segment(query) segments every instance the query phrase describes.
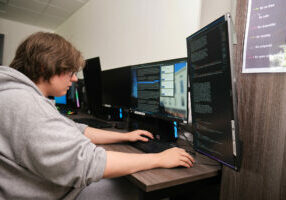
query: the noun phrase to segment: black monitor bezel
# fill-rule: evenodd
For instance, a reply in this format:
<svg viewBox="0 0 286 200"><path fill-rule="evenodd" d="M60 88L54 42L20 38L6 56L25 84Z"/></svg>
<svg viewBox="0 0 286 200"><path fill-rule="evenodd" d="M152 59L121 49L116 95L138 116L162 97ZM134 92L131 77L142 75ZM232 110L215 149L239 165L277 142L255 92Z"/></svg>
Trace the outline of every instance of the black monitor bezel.
<svg viewBox="0 0 286 200"><path fill-rule="evenodd" d="M85 88L85 94L87 98L87 103L89 110L89 111L92 115L96 117L100 117L101 115L102 109L101 104L102 106L101 99L101 64L100 57L94 57L85 60L86 64L84 68L83 69L84 82ZM87 69L91 67L88 65L93 65L94 63L95 68L93 69ZM92 76L96 76L97 79L92 78ZM94 74L89 74L92 72Z"/></svg>
<svg viewBox="0 0 286 200"><path fill-rule="evenodd" d="M104 73L107 73L111 71L115 71L125 69L129 70L129 75L131 76L131 67L133 66L123 66L125 67L116 68L105 70L104 69L101 73L101 79L102 85L101 83L102 89L102 106L108 108L122 109L123 111L128 112L131 106L131 96L130 98L131 93L131 77L128 79L130 79L129 85L130 87L128 90L130 91L129 96L129 107L128 105L112 104L108 103L104 101L104 79Z"/></svg>

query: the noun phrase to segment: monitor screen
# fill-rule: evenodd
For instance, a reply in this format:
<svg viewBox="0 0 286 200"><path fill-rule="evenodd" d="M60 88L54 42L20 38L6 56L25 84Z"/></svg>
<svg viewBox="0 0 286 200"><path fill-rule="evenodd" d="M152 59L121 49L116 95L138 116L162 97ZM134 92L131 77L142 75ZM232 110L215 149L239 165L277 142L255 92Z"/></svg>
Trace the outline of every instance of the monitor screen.
<svg viewBox="0 0 286 200"><path fill-rule="evenodd" d="M139 114L148 115L168 120L184 122L187 123L188 113L187 88L187 58L177 59L157 62L133 66L131 69L131 76L132 86L131 97L132 111Z"/></svg>
<svg viewBox="0 0 286 200"><path fill-rule="evenodd" d="M192 124L194 131L194 145L196 150L234 169L238 169L238 156L236 138L237 131L236 102L235 82L234 73L232 62L232 34L230 24L230 15L226 14L187 38L188 62L192 117Z"/></svg>
<svg viewBox="0 0 286 200"><path fill-rule="evenodd" d="M99 56L94 58L91 58L86 60L86 65L83 70L85 88L88 104L89 109L91 112L91 114L96 115L100 114L101 110L102 103L101 96L102 92L101 91L101 68Z"/></svg>
<svg viewBox="0 0 286 200"><path fill-rule="evenodd" d="M129 109L130 107L131 83L131 73L130 71L131 67L122 67L118 68L102 71L101 77L102 81L102 104L107 107L122 108Z"/></svg>

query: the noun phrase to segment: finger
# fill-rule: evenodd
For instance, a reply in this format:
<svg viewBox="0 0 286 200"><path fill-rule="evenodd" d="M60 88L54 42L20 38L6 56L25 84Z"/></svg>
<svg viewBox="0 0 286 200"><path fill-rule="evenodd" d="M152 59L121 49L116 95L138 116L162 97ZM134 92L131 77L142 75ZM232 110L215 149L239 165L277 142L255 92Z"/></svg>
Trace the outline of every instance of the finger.
<svg viewBox="0 0 286 200"><path fill-rule="evenodd" d="M185 152L180 155L182 155L186 157L193 162L192 163L196 162L195 161L195 160L189 153Z"/></svg>
<svg viewBox="0 0 286 200"><path fill-rule="evenodd" d="M149 132L144 130L140 130L140 132L139 133L147 136L153 139L154 139L154 138L153 134Z"/></svg>
<svg viewBox="0 0 286 200"><path fill-rule="evenodd" d="M183 155L187 157L188 157L194 164L195 160L187 151L186 153L186 150L182 148L178 148L181 153L181 155Z"/></svg>
<svg viewBox="0 0 286 200"><path fill-rule="evenodd" d="M148 138L140 136L139 138L141 141L148 142L150 140Z"/></svg>
<svg viewBox="0 0 286 200"><path fill-rule="evenodd" d="M186 152L186 150L182 148L178 147L176 147L178 151L182 153Z"/></svg>
<svg viewBox="0 0 286 200"><path fill-rule="evenodd" d="M190 160L186 157L181 157L181 159L180 160L186 163L191 167L193 166L193 163L190 161L192 160Z"/></svg>
<svg viewBox="0 0 286 200"><path fill-rule="evenodd" d="M190 168L190 164L189 166L186 162L182 161L180 161L179 165L182 166L187 167L185 168Z"/></svg>
<svg viewBox="0 0 286 200"><path fill-rule="evenodd" d="M193 162L191 163L195 163L196 162L194 158L189 154L187 155L189 156L191 161Z"/></svg>

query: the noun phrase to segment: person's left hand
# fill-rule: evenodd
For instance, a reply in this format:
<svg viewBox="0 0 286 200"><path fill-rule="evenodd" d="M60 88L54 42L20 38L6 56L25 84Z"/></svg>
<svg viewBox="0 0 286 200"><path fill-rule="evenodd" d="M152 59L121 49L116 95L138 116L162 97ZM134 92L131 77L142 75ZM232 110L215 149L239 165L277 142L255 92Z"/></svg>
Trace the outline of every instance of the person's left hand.
<svg viewBox="0 0 286 200"><path fill-rule="evenodd" d="M153 135L152 134L152 133L149 132L144 130L137 130L130 132L126 133L129 143L130 142L142 141L146 142L150 139L147 138L154 139Z"/></svg>

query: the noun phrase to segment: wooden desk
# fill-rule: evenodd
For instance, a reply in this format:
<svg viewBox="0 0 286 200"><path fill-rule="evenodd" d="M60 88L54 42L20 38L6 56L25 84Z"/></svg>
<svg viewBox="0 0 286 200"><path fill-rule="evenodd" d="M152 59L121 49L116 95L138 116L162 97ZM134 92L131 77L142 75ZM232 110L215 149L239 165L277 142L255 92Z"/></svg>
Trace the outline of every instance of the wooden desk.
<svg viewBox="0 0 286 200"><path fill-rule="evenodd" d="M210 199L214 200L219 199L220 183L221 175L220 177L221 166L217 165L218 163L198 153L195 157L197 163L192 168L188 168L158 169L153 169L139 172L126 176L127 179L138 187L140 194L140 198L146 200L159 199L167 197L175 197L171 200L180 199L184 199L189 198L189 193L191 193L192 199L203 199L205 200ZM128 144L110 144L108 145L99 145L107 150L111 151L115 151L129 153L144 153ZM205 165L202 163L211 164L209 165Z"/></svg>
<svg viewBox="0 0 286 200"><path fill-rule="evenodd" d="M196 160L198 163L191 168L186 168L160 169L153 169L145 171L138 172L127 176L128 179L135 184L141 189L146 192L148 192L166 188L190 182L192 182L213 177L218 176L221 168L220 166L211 166L200 164L207 162L212 164L216 164L211 160L202 155L198 154L197 153ZM143 152L127 144L112 144L108 145L102 145L106 150L123 152L130 153L141 153Z"/></svg>
<svg viewBox="0 0 286 200"><path fill-rule="evenodd" d="M179 193L192 192L192 199L202 199L202 196L203 192L207 196L203 198L204 199L208 199L210 193L214 193L210 196L212 200L219 199L220 175L221 170L221 166L217 162L212 160L201 154L197 153L195 157L196 163L192 168L182 168L184 167L169 169L153 169L139 172L126 176L126 178L137 186L140 190L142 199L146 199L150 200L173 196L177 197ZM129 153L144 153L127 143L120 143L122 144L117 144L99 145L107 150L111 151L115 151ZM113 128L104 130L109 130L121 132L127 132L124 130L118 130ZM197 192L197 198L195 198L193 194Z"/></svg>

